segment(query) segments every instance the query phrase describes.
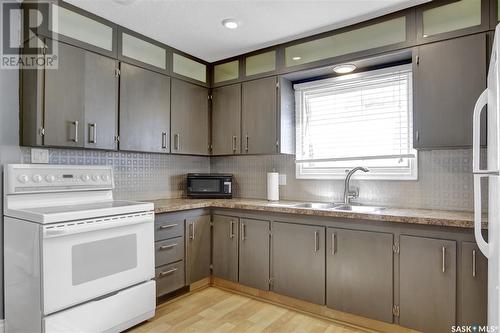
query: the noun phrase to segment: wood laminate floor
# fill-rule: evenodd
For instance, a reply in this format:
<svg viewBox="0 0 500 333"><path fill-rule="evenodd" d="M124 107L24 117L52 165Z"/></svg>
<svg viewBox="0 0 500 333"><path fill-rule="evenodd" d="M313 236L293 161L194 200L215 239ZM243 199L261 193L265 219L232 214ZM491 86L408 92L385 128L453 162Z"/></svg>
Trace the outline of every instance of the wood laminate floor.
<svg viewBox="0 0 500 333"><path fill-rule="evenodd" d="M158 307L155 318L131 329L126 333L152 333L175 332L202 332L206 333L215 332L278 332L289 333L293 332L314 333L326 332L331 333L358 333L367 331L357 330L298 312L220 289L210 287L172 301Z"/></svg>

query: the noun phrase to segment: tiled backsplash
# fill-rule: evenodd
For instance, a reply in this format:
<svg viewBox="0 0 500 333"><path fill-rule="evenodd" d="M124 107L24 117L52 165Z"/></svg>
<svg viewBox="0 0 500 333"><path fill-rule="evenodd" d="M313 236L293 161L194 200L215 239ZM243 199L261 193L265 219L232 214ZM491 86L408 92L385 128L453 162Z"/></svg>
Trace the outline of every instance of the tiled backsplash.
<svg viewBox="0 0 500 333"><path fill-rule="evenodd" d="M419 152L419 181L388 181L372 180L356 181L354 176L351 185L360 188L360 197L356 200L361 203L401 207L473 211L473 203L472 150L446 150L424 151ZM235 196L250 198L266 198L266 173L274 169L281 174L286 174L286 186L280 186L280 200L330 201L342 201L344 185L342 180L305 180L295 179L295 167L294 156L238 156L236 157L211 157L211 172L227 172L235 174Z"/></svg>
<svg viewBox="0 0 500 333"><path fill-rule="evenodd" d="M280 186L280 199L285 200L324 201L342 201L343 187L343 180L307 180L295 179L295 169L294 156L253 156L205 157L153 154L142 153L63 149L50 149L50 164L72 164L113 165L115 174L115 197L121 199L152 199L181 197L185 195L185 174L189 172L224 172L233 173L235 177L234 197L257 198L266 199L266 173L273 170L286 175L287 186ZM419 152L419 181L390 181L370 180L358 181L353 176L352 185L360 188L360 197L356 200L361 203L401 207L473 211L472 151L465 150L440 150ZM22 148L24 163L30 163L30 148Z"/></svg>
<svg viewBox="0 0 500 333"><path fill-rule="evenodd" d="M115 183L115 198L123 199L139 200L182 197L185 193L185 174L189 172L209 172L210 164L208 157L185 156L124 152L119 152L88 150L58 149L50 149L49 164L112 165L114 169ZM24 163L30 163L30 149L22 147Z"/></svg>

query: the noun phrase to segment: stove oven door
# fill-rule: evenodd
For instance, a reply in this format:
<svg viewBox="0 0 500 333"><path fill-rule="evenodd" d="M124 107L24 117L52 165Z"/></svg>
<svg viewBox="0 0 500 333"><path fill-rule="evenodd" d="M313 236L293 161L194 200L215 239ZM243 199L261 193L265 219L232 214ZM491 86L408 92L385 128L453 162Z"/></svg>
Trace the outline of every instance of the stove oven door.
<svg viewBox="0 0 500 333"><path fill-rule="evenodd" d="M104 218L43 226L42 257L43 313L47 315L66 308L113 293L135 284L152 279L154 275L154 216L152 212Z"/></svg>

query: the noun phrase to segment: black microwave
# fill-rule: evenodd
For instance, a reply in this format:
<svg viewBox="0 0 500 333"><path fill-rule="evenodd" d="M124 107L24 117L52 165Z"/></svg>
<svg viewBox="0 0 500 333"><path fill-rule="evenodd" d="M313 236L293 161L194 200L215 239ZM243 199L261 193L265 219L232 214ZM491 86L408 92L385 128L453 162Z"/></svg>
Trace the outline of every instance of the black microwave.
<svg viewBox="0 0 500 333"><path fill-rule="evenodd" d="M232 198L232 181L233 177L232 174L204 173L189 173L187 176L187 196L191 198Z"/></svg>

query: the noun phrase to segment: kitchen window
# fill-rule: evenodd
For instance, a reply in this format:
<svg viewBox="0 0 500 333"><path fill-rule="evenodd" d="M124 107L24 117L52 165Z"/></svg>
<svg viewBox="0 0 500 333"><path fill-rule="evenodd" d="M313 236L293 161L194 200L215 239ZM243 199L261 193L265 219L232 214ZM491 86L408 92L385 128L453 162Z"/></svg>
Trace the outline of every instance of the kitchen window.
<svg viewBox="0 0 500 333"><path fill-rule="evenodd" d="M417 180L417 152L413 149L412 134L412 77L411 64L398 66L352 74L295 85L296 109L296 177L304 179L344 179L347 169L362 166L369 168L371 172L355 175L360 179Z"/></svg>

